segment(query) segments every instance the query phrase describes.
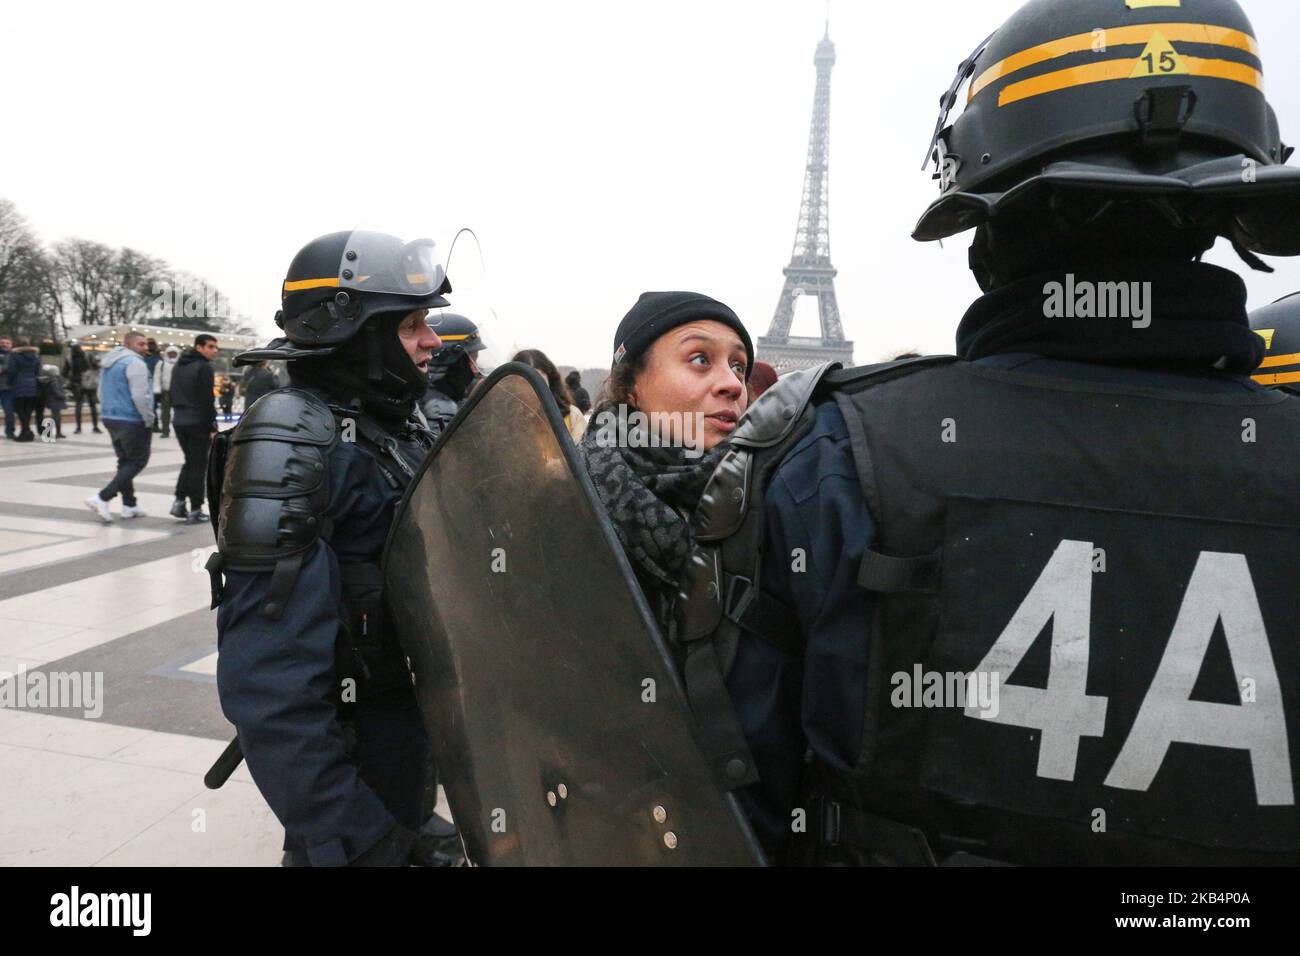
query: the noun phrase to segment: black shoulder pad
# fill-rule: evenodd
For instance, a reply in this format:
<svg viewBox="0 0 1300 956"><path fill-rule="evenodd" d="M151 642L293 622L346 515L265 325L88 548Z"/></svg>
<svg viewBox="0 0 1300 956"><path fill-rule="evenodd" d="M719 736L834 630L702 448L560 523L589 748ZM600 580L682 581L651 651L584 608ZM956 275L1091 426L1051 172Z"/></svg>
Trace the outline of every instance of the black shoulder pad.
<svg viewBox="0 0 1300 956"><path fill-rule="evenodd" d="M795 426L822 378L841 366L837 363L824 363L817 366L792 372L783 376L761 396L745 414L731 439L733 446L752 448L764 448L779 443Z"/></svg>
<svg viewBox="0 0 1300 956"><path fill-rule="evenodd" d="M301 389L285 389L266 394L232 432L223 481L217 544L227 569L257 571L270 569L278 560L306 551L327 528L326 508L329 500L328 459L337 431L333 414L320 398Z"/></svg>
<svg viewBox="0 0 1300 956"><path fill-rule="evenodd" d="M258 440L299 443L326 447L333 442L336 431L335 419L327 404L319 397L306 390L290 387L270 392L252 406L234 430L231 438L234 443Z"/></svg>
<svg viewBox="0 0 1300 956"><path fill-rule="evenodd" d="M825 376L820 384L823 391L842 391L853 392L869 385L877 384L930 368L953 364L960 360L954 355L935 355L837 370Z"/></svg>

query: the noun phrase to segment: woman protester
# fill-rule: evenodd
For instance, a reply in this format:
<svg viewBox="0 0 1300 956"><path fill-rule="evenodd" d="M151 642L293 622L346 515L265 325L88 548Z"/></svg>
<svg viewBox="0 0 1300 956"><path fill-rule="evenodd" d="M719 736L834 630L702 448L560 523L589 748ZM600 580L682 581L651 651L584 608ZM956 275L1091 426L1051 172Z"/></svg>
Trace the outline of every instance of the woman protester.
<svg viewBox="0 0 1300 956"><path fill-rule="evenodd" d="M619 324L614 340L612 370L579 447L598 494L654 613L671 634L671 606L692 545L690 518L713 470L725 452L725 443L748 406L747 380L753 363L753 344L740 319L729 307L703 294L688 292L645 292Z"/></svg>
<svg viewBox="0 0 1300 956"><path fill-rule="evenodd" d="M551 392L563 414L565 424L575 442L581 438L587 427L588 420L578 407L564 380L560 375L556 366L542 351L534 349L525 349L515 354L511 361L527 364L541 372L546 379Z"/></svg>

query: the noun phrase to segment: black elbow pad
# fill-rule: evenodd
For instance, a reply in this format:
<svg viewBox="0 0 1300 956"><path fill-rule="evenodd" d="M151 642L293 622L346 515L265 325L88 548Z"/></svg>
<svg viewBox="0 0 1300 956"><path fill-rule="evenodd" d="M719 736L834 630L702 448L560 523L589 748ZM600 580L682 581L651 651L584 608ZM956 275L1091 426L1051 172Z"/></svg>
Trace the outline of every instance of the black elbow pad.
<svg viewBox="0 0 1300 956"><path fill-rule="evenodd" d="M304 553L323 534L330 534L325 510L329 500L328 457L339 436L333 413L321 398L302 389L286 388L270 393L255 404L231 433L222 487L217 540L224 569L257 572L273 569L280 560Z"/></svg>

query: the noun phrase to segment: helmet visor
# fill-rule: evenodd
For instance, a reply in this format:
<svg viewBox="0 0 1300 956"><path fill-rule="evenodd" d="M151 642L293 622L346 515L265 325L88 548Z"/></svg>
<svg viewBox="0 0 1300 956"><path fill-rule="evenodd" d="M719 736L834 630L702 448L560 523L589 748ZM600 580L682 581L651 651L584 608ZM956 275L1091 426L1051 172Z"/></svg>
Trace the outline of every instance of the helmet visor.
<svg viewBox="0 0 1300 956"><path fill-rule="evenodd" d="M446 274L435 244L431 239L402 240L390 234L356 229L348 238L339 267L338 287L342 289L353 289L361 292L414 297L425 297L438 294L444 285Z"/></svg>

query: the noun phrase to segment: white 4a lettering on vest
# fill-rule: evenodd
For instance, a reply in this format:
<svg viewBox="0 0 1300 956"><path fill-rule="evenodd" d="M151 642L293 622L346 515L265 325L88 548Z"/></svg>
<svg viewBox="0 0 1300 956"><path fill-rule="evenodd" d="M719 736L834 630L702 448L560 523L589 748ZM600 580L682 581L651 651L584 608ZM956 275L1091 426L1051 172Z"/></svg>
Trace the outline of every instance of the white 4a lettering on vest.
<svg viewBox="0 0 1300 956"><path fill-rule="evenodd" d="M1295 801L1281 688L1266 635L1263 617L1244 554L1201 553L1159 668L1121 752L1105 781L1107 786L1144 791L1150 787L1171 744L1178 742L1247 750L1250 754L1257 801L1261 806L1293 805ZM1216 626L1221 619L1239 685L1247 677L1255 681L1256 699L1248 705L1230 705L1189 699Z"/></svg>
<svg viewBox="0 0 1300 956"><path fill-rule="evenodd" d="M1121 750L1104 783L1110 787L1147 792L1174 742L1244 750L1249 753L1258 806L1292 806L1295 802L1284 703L1259 601L1244 554L1202 551L1186 589L1177 618L1154 677ZM1091 621L1093 542L1063 540L1000 635L975 669L1001 675L1001 713L989 716L968 705L965 716L1041 731L1037 771L1040 778L1074 780L1080 737L1104 735L1107 697L1086 694ZM1239 688L1248 682L1254 689L1254 699L1240 704L1220 704L1190 699L1216 627L1221 623ZM1006 683L1049 621L1052 627L1051 661L1046 689Z"/></svg>

